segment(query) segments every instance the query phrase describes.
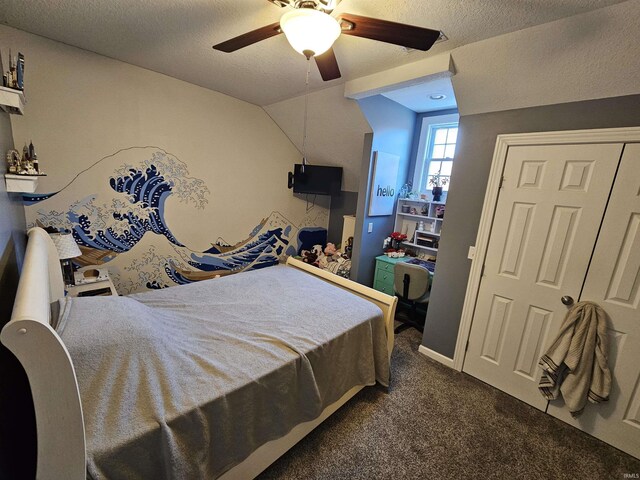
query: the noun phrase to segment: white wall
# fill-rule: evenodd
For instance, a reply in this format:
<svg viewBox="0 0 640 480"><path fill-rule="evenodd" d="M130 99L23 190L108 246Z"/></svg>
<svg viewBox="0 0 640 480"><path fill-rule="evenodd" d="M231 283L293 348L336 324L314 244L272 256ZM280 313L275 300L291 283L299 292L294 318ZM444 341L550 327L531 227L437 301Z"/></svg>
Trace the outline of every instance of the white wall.
<svg viewBox="0 0 640 480"><path fill-rule="evenodd" d="M39 182L38 192L45 193L59 191L80 173L89 169L58 195L26 209L29 222L52 211L64 214L71 204L80 201L93 205L114 201L114 191L109 186L109 179L122 164L140 166L159 149L167 153L167 169L178 169L170 174L188 189L181 198L177 191L167 200L165 212L171 231L186 247L177 253L174 247L154 242L158 235L145 235L145 255L152 251L157 258L176 257L185 266L189 256L207 249L220 237L232 245L253 235L252 229L275 211L281 215L270 223L327 226L327 210L318 206L307 213L305 200L294 197L286 187L286 174L299 159L298 151L263 109L225 95L137 67L4 26L0 26L0 44L5 52L10 48L24 53L26 61L25 86L28 103L25 116L12 118L14 142L18 148L32 139L38 153L41 167L49 174ZM125 277L134 277L138 272L125 272L123 262L110 262ZM142 251L125 261L141 260ZM114 223L108 211L101 220ZM152 147L121 151L129 147Z"/></svg>
<svg viewBox="0 0 640 480"><path fill-rule="evenodd" d="M361 135L372 131L353 101L344 98L345 94L356 97L364 90L372 94L388 90L389 85L408 85L442 72L451 74L459 111L463 115L626 95L640 93L640 54L638 47L638 26L640 22L640 0L633 0L623 3L467 45L411 64L347 82L345 86L335 86L309 95L308 156L314 162L345 166L344 190L356 191L358 172L362 149ZM267 111L300 150L301 146L304 97L297 97L264 107Z"/></svg>
<svg viewBox="0 0 640 480"><path fill-rule="evenodd" d="M474 43L411 64L347 82L345 86L337 86L310 94L309 158L319 163L344 164L346 171L344 189L355 190L362 147L361 134L371 131L363 116L343 95L359 97L364 90L369 95L388 90L390 85L405 86L443 72L451 74L460 115L464 115L627 95L640 93L640 52L638 46L638 26L640 22L640 0L632 0L623 3ZM303 96L264 107L294 143L300 148L302 133Z"/></svg>
<svg viewBox="0 0 640 480"><path fill-rule="evenodd" d="M430 79L429 75L451 75L460 114L465 115L628 95L640 94L640 53L638 38L640 19L640 0L630 0L615 5L462 46L404 66L382 71L369 76L348 81L345 86L346 95L352 98L361 98Z"/></svg>
<svg viewBox="0 0 640 480"><path fill-rule="evenodd" d="M357 192L363 148L364 135L372 131L356 101L344 97L344 85L340 85L311 93L308 100L307 157L311 163L340 166L344 167L342 190ZM273 118L299 150L302 150L302 144L304 113L304 95L263 107L266 112Z"/></svg>
<svg viewBox="0 0 640 480"><path fill-rule="evenodd" d="M464 115L627 95L640 94L640 0L632 0L623 3L474 43L455 49L451 52L457 73L452 78L460 115Z"/></svg>

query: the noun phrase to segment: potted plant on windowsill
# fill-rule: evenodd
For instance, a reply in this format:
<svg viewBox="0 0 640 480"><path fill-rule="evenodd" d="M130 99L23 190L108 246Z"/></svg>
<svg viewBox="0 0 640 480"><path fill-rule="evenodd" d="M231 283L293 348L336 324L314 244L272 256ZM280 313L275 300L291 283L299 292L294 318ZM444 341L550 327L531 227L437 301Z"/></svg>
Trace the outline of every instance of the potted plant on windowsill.
<svg viewBox="0 0 640 480"><path fill-rule="evenodd" d="M443 192L443 188L449 181L449 177L441 175L439 170L438 173L429 177L429 185L433 186L432 192L433 196L433 201L436 202L440 201Z"/></svg>

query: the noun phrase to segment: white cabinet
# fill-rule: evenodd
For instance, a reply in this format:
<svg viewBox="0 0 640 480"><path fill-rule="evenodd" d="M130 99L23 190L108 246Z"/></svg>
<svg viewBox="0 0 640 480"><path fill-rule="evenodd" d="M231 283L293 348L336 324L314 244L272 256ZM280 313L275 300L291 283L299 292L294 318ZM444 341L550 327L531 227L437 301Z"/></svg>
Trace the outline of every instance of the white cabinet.
<svg viewBox="0 0 640 480"><path fill-rule="evenodd" d="M355 233L355 225L356 219L355 215L343 215L343 229L340 247L340 249L343 253L350 237L354 237Z"/></svg>
<svg viewBox="0 0 640 480"><path fill-rule="evenodd" d="M403 242L404 246L413 248L433 256L437 256L445 208L444 202L430 202L425 200L413 199L399 199L396 208L396 216L394 230L407 235L407 241Z"/></svg>

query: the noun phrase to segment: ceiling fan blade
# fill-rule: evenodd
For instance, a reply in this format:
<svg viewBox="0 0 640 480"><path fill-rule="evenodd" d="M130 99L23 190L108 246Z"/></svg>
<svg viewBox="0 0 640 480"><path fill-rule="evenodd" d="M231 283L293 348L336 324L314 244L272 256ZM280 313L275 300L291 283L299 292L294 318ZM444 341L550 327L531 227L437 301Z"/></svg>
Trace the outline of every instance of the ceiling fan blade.
<svg viewBox="0 0 640 480"><path fill-rule="evenodd" d="M318 68L322 77L323 81L328 81L336 79L341 77L341 75L335 54L332 48L331 48L322 54L314 57Z"/></svg>
<svg viewBox="0 0 640 480"><path fill-rule="evenodd" d="M279 22L254 30L216 45L213 46L214 49L228 53L230 53L263 40L267 39L282 33Z"/></svg>
<svg viewBox="0 0 640 480"><path fill-rule="evenodd" d="M285 7L292 6L290 0L267 0L270 2L274 4L279 7L283 8Z"/></svg>
<svg viewBox="0 0 640 480"><path fill-rule="evenodd" d="M319 0L320 6L325 13L331 13L337 6L340 2L340 0Z"/></svg>
<svg viewBox="0 0 640 480"><path fill-rule="evenodd" d="M343 26L342 33L348 35L352 35L425 51L429 50L438 39L440 35L440 31L404 24L361 16L352 14L344 13L339 16L338 20Z"/></svg>

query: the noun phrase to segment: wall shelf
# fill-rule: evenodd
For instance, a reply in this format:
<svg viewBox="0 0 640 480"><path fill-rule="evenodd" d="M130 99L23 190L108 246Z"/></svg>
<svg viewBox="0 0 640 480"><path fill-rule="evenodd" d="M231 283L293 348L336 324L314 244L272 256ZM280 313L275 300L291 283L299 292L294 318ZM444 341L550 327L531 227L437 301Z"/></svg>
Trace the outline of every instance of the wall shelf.
<svg viewBox="0 0 640 480"><path fill-rule="evenodd" d="M426 252L435 256L438 251L441 230L444 218L436 216L443 213L444 202L433 202L422 199L398 199L396 210L396 214L394 230L407 235L408 237L406 241L401 243L406 247L411 247L419 251ZM402 212L403 205L406 208L414 209L415 213ZM420 229L420 223L422 223L422 229Z"/></svg>
<svg viewBox="0 0 640 480"><path fill-rule="evenodd" d="M22 115L24 112L25 100L24 91L4 87L0 87L0 109L10 114L15 114Z"/></svg>
<svg viewBox="0 0 640 480"><path fill-rule="evenodd" d="M428 231L420 230L416 230L415 233L421 234L433 237L439 238L441 234Z"/></svg>
<svg viewBox="0 0 640 480"><path fill-rule="evenodd" d="M433 253L437 253L438 249L436 248L428 247L412 242L406 241L401 244L417 248L428 251Z"/></svg>
<svg viewBox="0 0 640 480"><path fill-rule="evenodd" d="M417 218L425 220L428 220L443 221L443 218L432 217L418 214L404 213L401 212L397 214L400 215L404 217L410 217Z"/></svg>
<svg viewBox="0 0 640 480"><path fill-rule="evenodd" d="M431 201L424 199L416 199L402 198L397 200L410 203L431 204L436 205L445 205L446 203L447 202L439 201Z"/></svg>
<svg viewBox="0 0 640 480"><path fill-rule="evenodd" d="M37 186L39 177L44 175L29 175L9 174L5 174L6 190L7 192L30 193L35 193Z"/></svg>

